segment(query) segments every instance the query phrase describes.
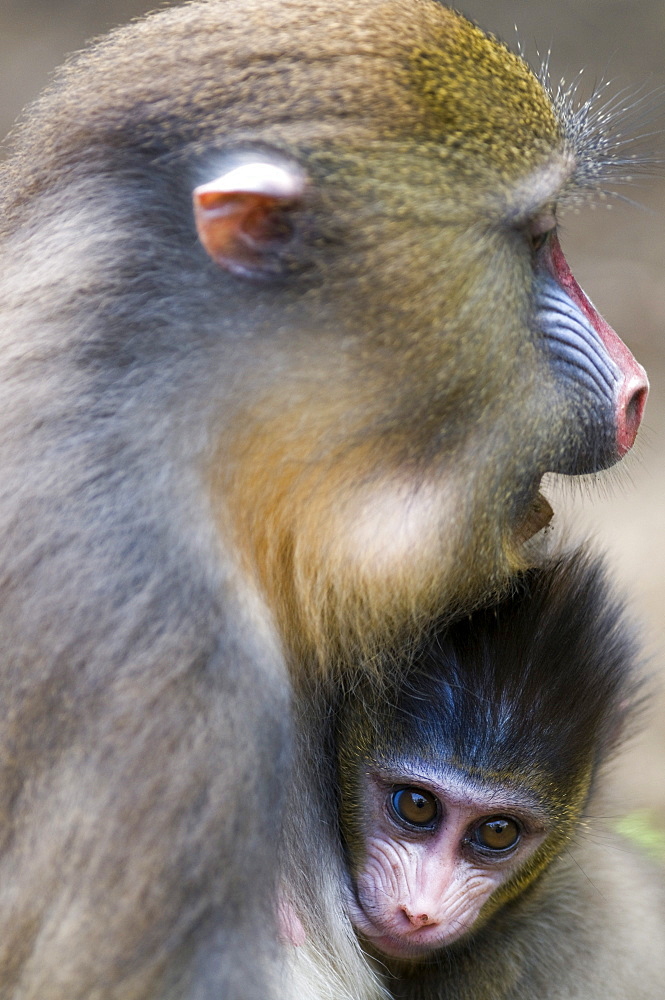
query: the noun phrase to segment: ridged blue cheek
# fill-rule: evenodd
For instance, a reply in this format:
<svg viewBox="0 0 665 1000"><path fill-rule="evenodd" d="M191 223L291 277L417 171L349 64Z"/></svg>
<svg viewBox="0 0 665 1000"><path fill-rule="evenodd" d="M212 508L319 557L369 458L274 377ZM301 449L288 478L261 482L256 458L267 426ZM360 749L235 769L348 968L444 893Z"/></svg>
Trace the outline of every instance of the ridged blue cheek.
<svg viewBox="0 0 665 1000"><path fill-rule="evenodd" d="M545 338L545 349L559 376L588 390L590 394L612 405L616 397L621 378L619 370L608 354L603 342L580 309L552 276L546 273L537 275L535 295L535 325Z"/></svg>

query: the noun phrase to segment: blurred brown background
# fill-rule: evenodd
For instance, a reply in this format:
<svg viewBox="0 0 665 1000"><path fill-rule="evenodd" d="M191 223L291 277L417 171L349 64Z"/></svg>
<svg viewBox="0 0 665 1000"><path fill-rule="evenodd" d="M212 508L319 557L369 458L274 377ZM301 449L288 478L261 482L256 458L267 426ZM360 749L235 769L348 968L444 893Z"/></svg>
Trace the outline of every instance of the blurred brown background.
<svg viewBox="0 0 665 1000"><path fill-rule="evenodd" d="M659 677L660 693L654 697L647 730L624 756L615 771L611 815L648 809L647 823L665 829L665 414L665 161L656 180L636 182L626 193L639 204L613 203L610 212L604 206L563 217L563 240L567 256L580 283L646 367L653 386L636 452L617 469L591 488L554 484L550 492L556 502L556 529L574 533L591 530L610 554L618 574L645 623L653 671ZM538 51L552 50L552 75L570 80L584 67L582 94L601 78L614 80L616 87L645 85L651 92L665 84L665 2L659 0L542 0L461 0L459 8L513 46L518 38L535 65ZM65 54L81 46L88 39L149 9L147 0L2 0L0 11L0 133L4 135L24 104L36 95ZM665 127L665 90L653 103L655 130ZM654 139L654 147L665 157L665 138Z"/></svg>

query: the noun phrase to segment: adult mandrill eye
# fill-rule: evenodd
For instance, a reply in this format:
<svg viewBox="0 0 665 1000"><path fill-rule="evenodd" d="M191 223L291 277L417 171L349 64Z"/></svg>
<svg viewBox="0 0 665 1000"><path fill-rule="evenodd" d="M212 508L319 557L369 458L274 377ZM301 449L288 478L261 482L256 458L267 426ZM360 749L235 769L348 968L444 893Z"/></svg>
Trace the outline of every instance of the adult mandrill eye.
<svg viewBox="0 0 665 1000"><path fill-rule="evenodd" d="M550 230L545 232L534 234L532 234L530 238L531 248L534 253L539 251L546 243L548 238L553 230Z"/></svg>
<svg viewBox="0 0 665 1000"><path fill-rule="evenodd" d="M549 239L556 230L556 219L553 207L551 210L541 215L533 220L527 231L527 236L532 253L535 254L543 248Z"/></svg>
<svg viewBox="0 0 665 1000"><path fill-rule="evenodd" d="M397 818L411 826L426 827L431 827L439 815L439 807L437 799L429 792L415 788L402 788L392 794L391 799L392 808Z"/></svg>
<svg viewBox="0 0 665 1000"><path fill-rule="evenodd" d="M520 839L520 828L514 820L506 817L493 817L482 822L473 832L471 840L474 844L486 850L493 851L506 851L514 847Z"/></svg>

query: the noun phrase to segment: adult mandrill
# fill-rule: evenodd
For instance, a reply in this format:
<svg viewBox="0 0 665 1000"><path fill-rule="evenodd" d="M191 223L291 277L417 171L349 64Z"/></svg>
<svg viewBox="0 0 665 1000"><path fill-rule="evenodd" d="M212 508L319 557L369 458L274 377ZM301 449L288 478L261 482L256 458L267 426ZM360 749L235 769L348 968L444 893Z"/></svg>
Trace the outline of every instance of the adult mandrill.
<svg viewBox="0 0 665 1000"><path fill-rule="evenodd" d="M578 552L524 575L513 595L431 635L415 652L406 678L388 697L377 699L366 689L345 711L340 729L340 807L354 890L350 895L350 915L371 954L379 956L390 996L404 1000L507 1000L516 996L528 1000L660 1000L665 972L665 872L654 870L605 832L595 829L602 769L624 735L640 690L634 629L609 590L602 564Z"/></svg>
<svg viewBox="0 0 665 1000"><path fill-rule="evenodd" d="M502 588L526 562L523 545L550 517L538 486L544 472L582 473L610 466L633 444L648 388L643 371L585 298L567 268L556 234L556 207L621 171L622 160L588 107L577 111L550 97L522 61L457 14L429 0L283 0L210 0L162 11L112 35L65 66L13 136L13 153L0 174L0 394L0 589L0 994L20 1000L255 1000L284 994L270 984L278 948L273 911L279 829L291 754L291 691L309 750L298 776L320 758L320 717L305 701L309 679L351 685L386 644L413 636L442 607L453 613ZM314 774L298 843L310 840L325 859L309 882L315 908L326 863L339 866ZM353 949L353 939L333 899L329 919Z"/></svg>

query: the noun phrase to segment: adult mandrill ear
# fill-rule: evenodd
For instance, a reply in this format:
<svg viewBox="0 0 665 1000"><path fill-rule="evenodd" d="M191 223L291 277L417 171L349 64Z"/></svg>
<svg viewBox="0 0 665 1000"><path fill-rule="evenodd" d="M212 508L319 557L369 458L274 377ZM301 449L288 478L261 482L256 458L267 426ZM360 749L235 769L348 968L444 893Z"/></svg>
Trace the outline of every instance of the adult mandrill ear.
<svg viewBox="0 0 665 1000"><path fill-rule="evenodd" d="M196 187L193 192L194 214L198 236L207 253L219 265L237 276L257 279L275 277L284 271L286 263L283 252L294 236L292 212L300 203L306 188L306 176L294 165L279 165L269 161L253 161L237 166L208 183Z"/></svg>

